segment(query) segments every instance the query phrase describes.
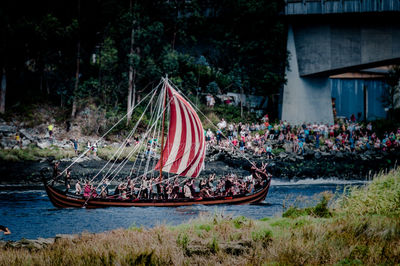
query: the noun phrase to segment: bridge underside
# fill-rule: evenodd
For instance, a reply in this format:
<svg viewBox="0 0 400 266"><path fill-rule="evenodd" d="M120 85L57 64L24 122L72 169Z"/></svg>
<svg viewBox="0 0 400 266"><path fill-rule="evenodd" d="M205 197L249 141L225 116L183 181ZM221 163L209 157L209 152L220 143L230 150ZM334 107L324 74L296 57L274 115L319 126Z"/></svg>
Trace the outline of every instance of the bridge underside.
<svg viewBox="0 0 400 266"><path fill-rule="evenodd" d="M352 100L357 101L355 95L362 94L364 99L362 104L358 104L354 112L361 113L362 118L372 119L384 116L383 107L378 107L374 105L381 105L381 97L384 84L382 80L383 75L374 76L368 75L368 79L374 78L377 82L360 82L366 78L362 76L340 75L344 73L360 73L364 69L396 64L400 64L400 22L391 15L384 16L377 14L364 16L325 16L292 17L289 23L287 47L289 54L289 66L286 72L287 83L284 87L281 115L281 119L296 124L314 122L333 123L334 118L332 105L332 101L338 97L342 98L347 96L354 99L343 100L339 99L341 103L347 102L351 106ZM331 79L333 75L338 75L332 78L346 79L346 83ZM379 111L368 112L368 108ZM347 92L351 89L357 92ZM357 17L356 23L352 21ZM364 84L355 86L354 84ZM350 79L354 80L353 84Z"/></svg>

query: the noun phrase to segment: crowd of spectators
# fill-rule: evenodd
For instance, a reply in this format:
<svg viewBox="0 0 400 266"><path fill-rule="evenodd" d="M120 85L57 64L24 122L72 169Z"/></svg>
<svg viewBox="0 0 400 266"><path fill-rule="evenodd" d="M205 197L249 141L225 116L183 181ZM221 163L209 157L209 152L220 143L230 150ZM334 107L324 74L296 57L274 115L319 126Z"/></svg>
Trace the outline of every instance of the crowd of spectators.
<svg viewBox="0 0 400 266"><path fill-rule="evenodd" d="M242 152L260 156L265 155L267 159L273 158L273 151L279 148L283 149L287 152L291 152L303 155L306 148L325 152L334 151L360 152L368 150L380 150L387 151L400 148L400 128L389 132L385 132L382 136L378 136L374 130L371 123L364 124L353 120L345 120L331 125L315 123L309 123L295 126L285 121L280 121L276 123L270 123L267 115L258 123L234 123L226 122L223 118L217 125L218 129L214 131L208 129L205 133L207 143L212 146L234 152L238 150Z"/></svg>

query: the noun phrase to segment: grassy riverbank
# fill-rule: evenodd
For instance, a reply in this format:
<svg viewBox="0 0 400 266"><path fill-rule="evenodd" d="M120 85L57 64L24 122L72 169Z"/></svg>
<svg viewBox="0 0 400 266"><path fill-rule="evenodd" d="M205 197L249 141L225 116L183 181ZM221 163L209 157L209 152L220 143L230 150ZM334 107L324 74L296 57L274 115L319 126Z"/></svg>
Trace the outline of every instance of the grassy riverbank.
<svg viewBox="0 0 400 266"><path fill-rule="evenodd" d="M41 159L46 158L52 157L58 160L66 158L71 158L75 156L75 153L73 149L64 149L57 147L53 147L44 149L40 149L39 147L30 146L24 149L0 149L0 160L5 161L17 162L18 161L36 161Z"/></svg>
<svg viewBox="0 0 400 266"><path fill-rule="evenodd" d="M34 146L30 146L23 149L0 149L0 161L9 161L13 162L24 161L37 161L44 158L53 158L56 160L66 159L70 159L77 156L73 148L62 148L55 146L51 146L48 148L43 149ZM128 157L132 160L134 160L138 150L133 147L127 147L121 152L118 147L106 146L108 147L102 147L98 149L97 154L98 157L104 160L108 160L115 159L114 154L118 154L117 155L120 161ZM85 149L80 149L78 154L85 152ZM86 155L90 156L91 152Z"/></svg>
<svg viewBox="0 0 400 266"><path fill-rule="evenodd" d="M253 220L242 217L227 217L222 214L201 216L189 223L171 227L163 225L150 229L133 227L127 230L120 230L99 234L84 234L74 239L58 239L54 244L39 250L26 248L20 249L8 247L0 250L0 265L107 265L162 264L190 265L194 264L207 265L221 264L228 265L263 264L292 265L305 264L368 265L400 263L400 179L400 171L398 170L378 177L366 187L355 189L328 205L329 195L324 195L320 203L314 207L303 209L292 207L287 210L282 217Z"/></svg>

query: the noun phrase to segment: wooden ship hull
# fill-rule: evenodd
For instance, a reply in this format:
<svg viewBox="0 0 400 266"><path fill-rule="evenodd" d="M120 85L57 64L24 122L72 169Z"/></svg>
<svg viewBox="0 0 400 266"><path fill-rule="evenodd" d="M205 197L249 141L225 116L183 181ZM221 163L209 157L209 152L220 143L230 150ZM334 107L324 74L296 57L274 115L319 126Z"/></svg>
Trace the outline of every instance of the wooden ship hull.
<svg viewBox="0 0 400 266"><path fill-rule="evenodd" d="M228 196L224 196L209 198L194 198L172 199L165 200L161 199L130 199L96 198L87 199L82 196L64 192L50 185L45 183L46 192L53 205L60 208L93 208L116 207L174 207L194 205L208 205L229 204L238 205L254 203L258 203L264 200L267 196L271 181L270 178L264 187L252 194Z"/></svg>

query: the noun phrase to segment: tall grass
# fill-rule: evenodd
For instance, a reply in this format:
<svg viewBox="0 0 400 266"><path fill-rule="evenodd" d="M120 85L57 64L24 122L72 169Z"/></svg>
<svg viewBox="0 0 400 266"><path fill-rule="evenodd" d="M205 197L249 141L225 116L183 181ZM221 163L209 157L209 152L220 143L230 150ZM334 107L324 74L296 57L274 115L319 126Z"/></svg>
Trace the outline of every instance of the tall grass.
<svg viewBox="0 0 400 266"><path fill-rule="evenodd" d="M366 215L381 215L393 217L400 217L400 169L395 169L386 174L381 174L374 178L373 182L367 186L356 188L358 187L349 188L347 193L340 198L337 205L338 211L348 214L361 216Z"/></svg>

